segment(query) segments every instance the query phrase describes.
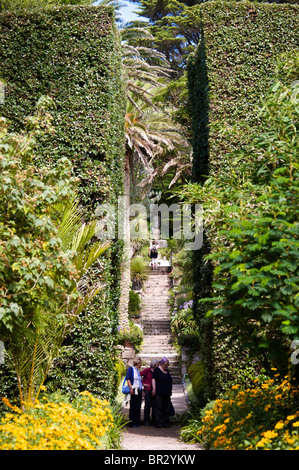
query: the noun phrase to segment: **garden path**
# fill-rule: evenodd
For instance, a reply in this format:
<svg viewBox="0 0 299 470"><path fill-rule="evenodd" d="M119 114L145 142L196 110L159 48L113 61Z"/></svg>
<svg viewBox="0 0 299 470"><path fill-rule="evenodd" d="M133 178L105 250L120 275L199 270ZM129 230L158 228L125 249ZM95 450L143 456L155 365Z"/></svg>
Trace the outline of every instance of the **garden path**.
<svg viewBox="0 0 299 470"><path fill-rule="evenodd" d="M180 367L180 359L176 350L172 344L172 340L170 324L170 314L168 300L171 283L168 276L169 269L163 268L151 272L144 286L142 299L141 322L143 327L144 335L143 347L139 355L143 360L143 367L147 367L153 357L160 358L164 356L168 357L170 362L169 370L173 378L173 386L172 401L176 413L173 424L168 428L160 428L158 429L153 426L141 426L137 428L132 428L126 427L123 433L122 450L171 450L186 451L202 450L202 446L198 444L188 444L180 441L179 436L180 427L177 418L183 413L187 411L188 407L183 385ZM129 402L123 410L123 414L128 418L129 408ZM141 422L143 422L144 401L141 410Z"/></svg>
<svg viewBox="0 0 299 470"><path fill-rule="evenodd" d="M184 451L196 451L204 449L200 444L190 444L182 442L179 435L180 429L180 425L176 422L168 428L156 428L153 426L141 426L137 428L133 428L125 427L122 437L122 450L161 450L165 451L169 450ZM186 398L182 384L174 384L173 389L172 400L177 416L187 410L187 405ZM123 413L128 417L129 408L129 404L124 408ZM143 423L143 407L142 405L141 420Z"/></svg>

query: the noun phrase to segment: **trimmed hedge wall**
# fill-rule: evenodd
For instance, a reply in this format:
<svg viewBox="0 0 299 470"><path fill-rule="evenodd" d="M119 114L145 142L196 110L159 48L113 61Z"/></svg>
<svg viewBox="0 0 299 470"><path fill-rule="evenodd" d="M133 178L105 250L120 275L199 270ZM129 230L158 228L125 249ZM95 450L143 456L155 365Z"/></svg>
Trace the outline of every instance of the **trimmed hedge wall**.
<svg viewBox="0 0 299 470"><path fill-rule="evenodd" d="M188 86L193 125L193 183L202 184L208 176L218 171L231 171L229 155L232 151L241 149L248 143L259 127L259 121L257 116L260 99L277 79L275 68L280 55L298 47L298 5L256 3L244 1L240 2L212 1L199 6L199 14L201 18L201 40L196 52L188 60ZM205 230L203 248L194 252L193 261L194 287L194 315L197 320L201 334L201 351L206 366L204 400L213 398L215 390L215 359L213 352L213 320L205 318L206 311L210 309L210 303L206 301L198 304L199 299L210 297L213 274L211 263L203 260L209 252L209 232Z"/></svg>
<svg viewBox="0 0 299 470"><path fill-rule="evenodd" d="M257 117L257 108L260 104L260 99L275 81L276 77L275 69L280 55L298 47L298 18L299 6L287 4L280 5L263 3L224 1L210 1L200 6L199 11L201 18L201 41L195 55L190 57L188 68L190 102L193 116L194 181L201 182L209 170L216 171L218 167L226 164L226 157L230 152L243 146L254 132L259 124ZM232 131L229 136L220 132L224 126Z"/></svg>
<svg viewBox="0 0 299 470"><path fill-rule="evenodd" d="M1 41L0 46L0 78L5 84L5 103L0 106L0 113L9 119L13 128L18 131L22 128L25 117L34 113L36 104L41 95L50 95L56 108L52 110L54 131L36 143L37 164L52 165L63 156L72 161L75 174L80 178L80 196L86 218L90 218L98 204L104 202L116 203L119 195L123 194L124 128L125 103L123 86L121 78L121 54L118 30L115 25L113 8L88 6L62 6L36 12L23 12L19 14L5 13L0 14ZM114 391L117 376L110 373L114 370L114 335L118 323L117 312L119 289L119 269L123 246L117 241L92 270L91 279L102 277L106 286L104 292L100 293L88 307L65 344L48 381L52 386L70 391L87 389L92 392L108 398Z"/></svg>

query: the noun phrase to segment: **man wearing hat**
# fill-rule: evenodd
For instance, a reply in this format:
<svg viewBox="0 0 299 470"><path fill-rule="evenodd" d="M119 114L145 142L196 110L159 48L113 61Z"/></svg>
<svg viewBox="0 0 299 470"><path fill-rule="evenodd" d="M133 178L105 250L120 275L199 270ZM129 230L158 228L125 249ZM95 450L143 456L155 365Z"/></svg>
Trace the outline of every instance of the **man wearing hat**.
<svg viewBox="0 0 299 470"><path fill-rule="evenodd" d="M158 366L154 370L152 377L152 395L156 397L156 427L169 427L170 423L171 402L170 398L172 394L172 379L168 369L169 364L169 360L164 356L160 361Z"/></svg>

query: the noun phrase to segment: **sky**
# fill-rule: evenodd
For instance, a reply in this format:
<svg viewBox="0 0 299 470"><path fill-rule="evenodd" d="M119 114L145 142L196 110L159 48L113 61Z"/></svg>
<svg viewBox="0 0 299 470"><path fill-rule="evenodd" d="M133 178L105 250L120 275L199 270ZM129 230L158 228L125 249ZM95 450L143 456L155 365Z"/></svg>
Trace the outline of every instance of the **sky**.
<svg viewBox="0 0 299 470"><path fill-rule="evenodd" d="M140 20L145 20L147 21L149 19L141 17L136 14L134 14L134 11L138 10L138 4L129 2L130 1L121 0L120 4L124 5L121 7L119 11L120 15L124 22L124 23L139 19Z"/></svg>
<svg viewBox="0 0 299 470"><path fill-rule="evenodd" d="M125 0L121 0L118 2L122 5L121 7L118 11L119 14L124 23L130 22L136 20L144 21L148 21L148 19L143 17L141 17L134 13L134 11L138 10L138 4L130 2L131 1ZM98 5L100 2L100 0L95 0L92 5Z"/></svg>

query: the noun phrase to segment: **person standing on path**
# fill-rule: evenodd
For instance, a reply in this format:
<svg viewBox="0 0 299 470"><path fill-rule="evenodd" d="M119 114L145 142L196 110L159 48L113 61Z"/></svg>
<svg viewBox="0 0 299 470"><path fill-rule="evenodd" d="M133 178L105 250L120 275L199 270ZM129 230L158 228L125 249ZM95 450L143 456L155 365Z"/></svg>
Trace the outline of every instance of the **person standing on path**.
<svg viewBox="0 0 299 470"><path fill-rule="evenodd" d="M151 246L149 255L151 259L152 270L157 269L157 265L158 251L158 245L155 240L152 243L152 248Z"/></svg>
<svg viewBox="0 0 299 470"><path fill-rule="evenodd" d="M139 427L140 425L141 406L142 400L142 381L141 376L139 370L141 366L142 362L141 358L135 358L133 361L133 367L129 367L126 375L126 379L128 383L130 390L130 401L129 418L130 422L129 427Z"/></svg>
<svg viewBox="0 0 299 470"><path fill-rule="evenodd" d="M150 367L143 369L140 373L143 380L144 394L145 401L144 412L144 425L147 426L151 424L155 425L156 414L155 405L155 397L152 396L152 378L153 372L159 362L158 359L152 359L151 364L150 362ZM150 414L152 414L152 420L150 420Z"/></svg>
<svg viewBox="0 0 299 470"><path fill-rule="evenodd" d="M172 378L168 370L169 362L167 358L163 357L160 361L158 366L154 370L152 378L152 394L156 399L156 427L169 427L170 423L171 402L170 398L172 394Z"/></svg>

